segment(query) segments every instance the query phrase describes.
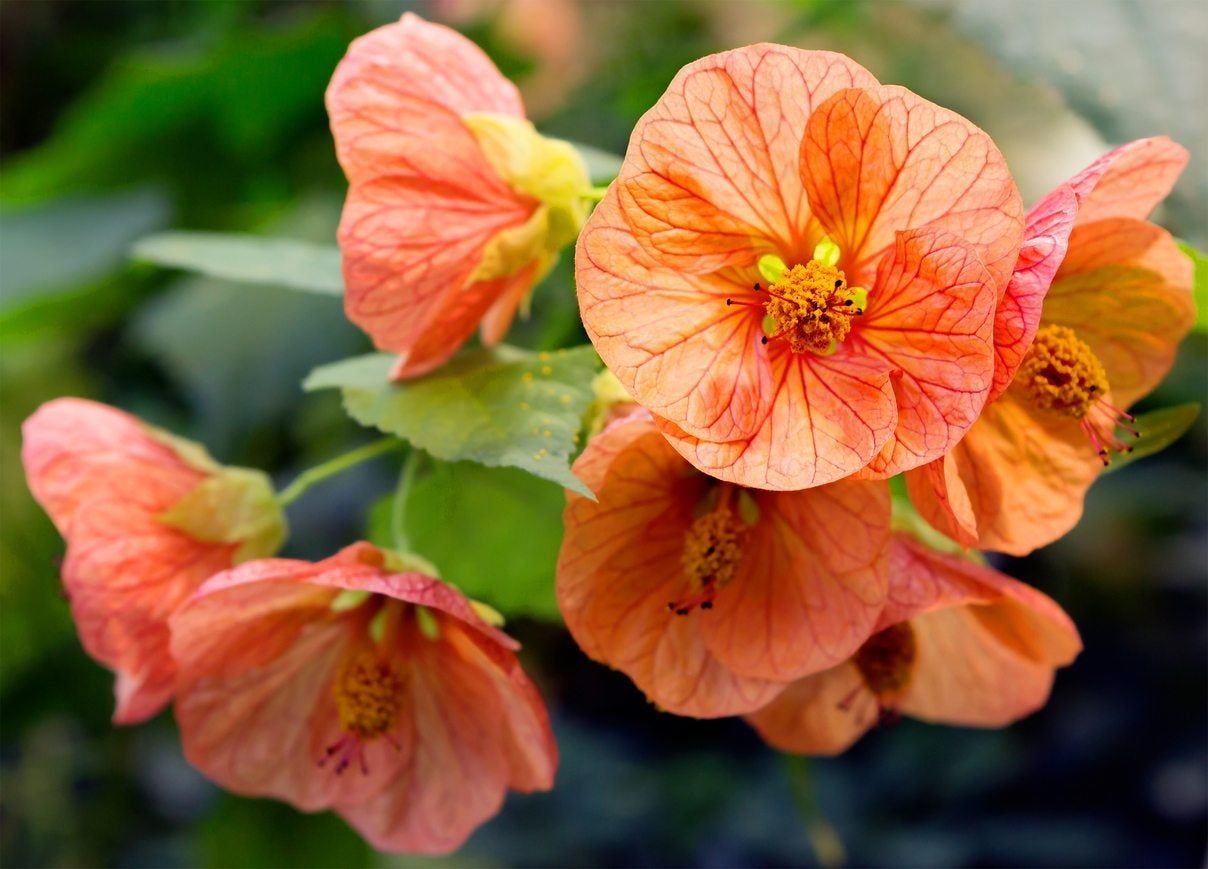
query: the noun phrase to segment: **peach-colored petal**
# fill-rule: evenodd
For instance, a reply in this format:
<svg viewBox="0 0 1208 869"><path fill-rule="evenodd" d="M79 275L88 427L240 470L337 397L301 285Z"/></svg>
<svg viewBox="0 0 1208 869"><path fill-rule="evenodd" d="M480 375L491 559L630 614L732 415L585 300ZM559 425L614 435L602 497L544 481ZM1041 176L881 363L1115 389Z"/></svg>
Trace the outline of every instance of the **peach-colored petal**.
<svg viewBox="0 0 1208 869"><path fill-rule="evenodd" d="M965 547L977 547L979 517L995 510L1001 497L997 473L982 473L980 427L975 424L960 442L941 458L904 473L910 501L924 519L943 534ZM992 472L994 463L991 458L984 460Z"/></svg>
<svg viewBox="0 0 1208 869"><path fill-rule="evenodd" d="M868 637L882 607L889 578L886 548L889 539L891 510L888 487L882 482L844 481L798 492L761 494L755 498L761 516L744 547L749 554L733 582L719 591L713 609L701 619L701 632L711 653L726 667L741 675L785 682L832 667L849 657Z"/></svg>
<svg viewBox="0 0 1208 869"><path fill-rule="evenodd" d="M863 284L882 254L891 248L897 232L925 228L947 230L975 249L994 279L996 294L1006 286L1022 240L1023 216L1022 201L1002 155L985 133L958 115L937 106L900 87L880 86L841 90L819 105L807 122L800 153L800 171L815 217L844 254L843 265L852 284Z"/></svg>
<svg viewBox="0 0 1208 869"><path fill-rule="evenodd" d="M1171 368L1178 343L1188 334L1196 318L1192 292L1192 264L1165 230L1141 221L1116 217L1078 226L1070 238L1070 250L1045 300L1043 323L1067 326L1086 342L1104 365L1115 401L1125 408L1153 389Z"/></svg>
<svg viewBox="0 0 1208 869"><path fill-rule="evenodd" d="M843 55L762 43L705 57L681 69L660 100L636 125L617 185L625 217L637 238L664 265L695 274L712 271L728 265L751 264L761 254L776 249L783 256L808 257L807 223L810 211L796 169L796 152L807 120L814 107L840 88L877 85L873 76Z"/></svg>
<svg viewBox="0 0 1208 869"><path fill-rule="evenodd" d="M1069 185L1062 185L1048 194L1028 212L1023 243L1011 277L996 311L994 332L996 360L993 383L987 402L994 400L1009 386L1029 348L1039 326L1044 299L1052 280L1067 252L1070 233L1078 212L1078 201L1074 191Z"/></svg>
<svg viewBox="0 0 1208 869"><path fill-rule="evenodd" d="M974 250L946 232L923 230L899 233L892 255L882 258L865 318L851 339L856 348L884 360L893 370L892 382L899 411L894 435L868 465L867 474L885 478L930 461L946 453L964 434L980 414L994 374L993 332L997 290Z"/></svg>
<svg viewBox="0 0 1208 869"><path fill-rule="evenodd" d="M523 268L515 274L502 279L502 287L498 292L496 301L482 316L480 330L482 343L487 346L494 346L502 340L520 307L532 291L539 264L535 262Z"/></svg>
<svg viewBox="0 0 1208 869"><path fill-rule="evenodd" d="M150 436L147 428L131 415L106 405L82 399L61 398L43 404L22 426L23 439L22 458L29 487L63 536L70 537L73 520L81 503L92 497L137 490L152 483L160 500L152 508L157 511L165 509L204 479L204 474L188 466L169 445Z"/></svg>
<svg viewBox="0 0 1208 869"><path fill-rule="evenodd" d="M700 612L678 617L666 606L683 592L682 557L685 533L693 518L693 510L709 483L686 466L643 414L616 421L590 443L574 468L597 491L598 503L570 492L564 517L566 529L557 567L557 592L561 611L574 638L588 656L624 671L658 706L679 714L708 717L736 714L759 708L780 690L777 683L740 677L725 668L710 654L700 633Z"/></svg>
<svg viewBox="0 0 1208 869"><path fill-rule="evenodd" d="M843 753L877 722L875 696L866 688L858 671L852 663L846 662L836 667L792 683L775 699L764 708L746 716L747 720L770 745L782 751L802 754L828 756Z"/></svg>
<svg viewBox="0 0 1208 869"><path fill-rule="evenodd" d="M1080 226L1104 219L1119 218L1145 219L1169 192L1188 162L1189 155L1186 149L1164 136L1132 141L1119 147L1100 158L1068 182L1079 196L1080 204L1077 222Z"/></svg>

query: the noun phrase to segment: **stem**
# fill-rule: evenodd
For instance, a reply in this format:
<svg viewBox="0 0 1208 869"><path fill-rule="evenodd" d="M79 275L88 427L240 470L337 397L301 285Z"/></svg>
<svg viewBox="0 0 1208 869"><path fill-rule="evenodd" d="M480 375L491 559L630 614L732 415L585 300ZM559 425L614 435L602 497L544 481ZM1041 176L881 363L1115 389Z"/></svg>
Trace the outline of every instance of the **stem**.
<svg viewBox="0 0 1208 869"><path fill-rule="evenodd" d="M815 796L808 758L800 756L785 754L784 759L786 772L797 809L805 824L806 834L817 861L822 867L839 867L846 861L846 851L836 830L821 812Z"/></svg>
<svg viewBox="0 0 1208 869"><path fill-rule="evenodd" d="M599 201L603 199L609 189L608 185L601 187L591 187L583 194L583 198L589 199L595 201Z"/></svg>
<svg viewBox="0 0 1208 869"><path fill-rule="evenodd" d="M283 507L290 505L311 487L356 465L384 454L398 447L403 442L393 437L387 437L341 455L301 473L277 496L278 503Z"/></svg>
<svg viewBox="0 0 1208 869"><path fill-rule="evenodd" d="M406 457L392 502L391 523L391 533L395 550L399 552L407 552L411 549L405 527L406 504L419 467L424 455L422 450L413 447Z"/></svg>

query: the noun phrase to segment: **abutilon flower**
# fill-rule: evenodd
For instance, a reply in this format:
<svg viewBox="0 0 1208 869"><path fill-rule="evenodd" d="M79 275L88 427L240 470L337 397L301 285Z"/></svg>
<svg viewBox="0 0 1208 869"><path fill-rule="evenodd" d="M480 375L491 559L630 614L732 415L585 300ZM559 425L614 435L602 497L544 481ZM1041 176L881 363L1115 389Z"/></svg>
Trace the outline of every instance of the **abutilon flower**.
<svg viewBox="0 0 1208 869"><path fill-rule="evenodd" d="M596 349L636 401L651 410L676 449L699 469L731 483L765 489L794 490L826 483L860 472L882 478L938 458L956 443L979 414L993 381L993 314L1019 252L1023 224L1020 197L1002 157L987 135L964 119L899 87L880 86L871 74L843 55L764 44L712 55L685 67L634 130L620 175L585 227L577 247L576 273L582 318Z"/></svg>
<svg viewBox="0 0 1208 869"><path fill-rule="evenodd" d="M738 714L762 707L790 681L836 664L851 655L868 636L883 605L888 578L886 548L890 531L890 499L885 483L845 480L825 487L790 493L749 490L699 473L668 444L648 412L641 409L615 419L585 447L573 470L598 496L598 502L570 492L564 515L566 530L557 565L557 597L568 628L586 655L625 672L655 704L674 713L702 717Z"/></svg>
<svg viewBox="0 0 1208 869"><path fill-rule="evenodd" d="M120 410L90 401L65 397L45 404L24 423L22 457L30 489L68 543L61 576L82 644L91 656L117 673L115 722L134 723L154 715L172 697L175 667L169 652L168 616L208 577L237 563L275 553L285 536L285 523L268 478L257 471L219 466L199 446L147 425Z"/></svg>
<svg viewBox="0 0 1208 869"><path fill-rule="evenodd" d="M480 326L484 344L500 341L519 306L554 263L559 251L575 239L584 219L590 184L584 163L572 145L540 136L526 119L519 94L478 47L454 31L407 12L398 23L383 26L354 41L333 75L326 97L338 157L350 184L338 234L346 286L346 311L350 319L369 334L378 348L400 354L393 376L403 378L422 374L444 363Z"/></svg>
<svg viewBox="0 0 1208 869"><path fill-rule="evenodd" d="M795 682L767 706L746 718L772 746L788 752L828 755L842 752L873 726L905 715L931 722L974 727L1001 727L1039 709L1047 701L1057 668L1070 664L1082 649L1077 630L1063 610L1042 592L959 555L941 554L906 535L897 534L891 546L889 594L873 634L843 664Z"/></svg>
<svg viewBox="0 0 1208 869"><path fill-rule="evenodd" d="M234 793L280 798L307 812L333 808L380 850L436 853L453 850L499 809L508 788L523 791L550 789L558 757L544 704L515 658L516 643L480 618L474 606L455 589L408 566L400 557L360 542L319 563L274 558L252 562L211 578L172 619L172 651L180 665L176 712L186 757L206 775Z"/></svg>
<svg viewBox="0 0 1208 869"><path fill-rule="evenodd" d="M997 394L961 442L945 457L906 474L909 492L920 513L939 530L966 546L1023 554L1057 539L1077 524L1086 492L1114 452L1128 451L1138 432L1127 409L1159 383L1172 365L1178 344L1194 324L1191 263L1167 232L1144 220L1170 190L1187 161L1187 151L1164 137L1132 142L1109 153L1040 201L1028 215L1028 240L999 312Z"/></svg>

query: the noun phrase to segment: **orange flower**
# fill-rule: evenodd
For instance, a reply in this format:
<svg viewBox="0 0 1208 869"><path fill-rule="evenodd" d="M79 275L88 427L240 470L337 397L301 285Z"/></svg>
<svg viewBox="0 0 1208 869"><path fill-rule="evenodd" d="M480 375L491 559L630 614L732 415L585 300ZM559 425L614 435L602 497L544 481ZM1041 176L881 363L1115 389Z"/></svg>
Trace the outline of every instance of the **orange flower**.
<svg viewBox="0 0 1208 869"><path fill-rule="evenodd" d="M557 594L568 628L587 655L625 672L658 706L680 714L704 717L738 714L764 706L789 681L831 666L849 656L867 637L882 606L887 582L885 547L889 537L890 504L886 484L854 480L790 494L747 490L698 473L670 447L647 412L640 410L615 420L590 442L574 466L575 473L598 495L598 502L570 492L565 513L566 532L557 567Z"/></svg>
<svg viewBox="0 0 1208 869"><path fill-rule="evenodd" d="M751 487L793 490L837 480L867 467L869 476L887 476L942 456L975 420L991 385L993 312L1016 259L1022 235L1022 205L1003 159L988 137L967 121L900 88L880 86L869 73L842 55L759 44L705 58L684 68L634 131L620 176L579 237L576 264L581 313L596 349L635 399L659 417L659 426L686 459L717 478Z"/></svg>
<svg viewBox="0 0 1208 869"><path fill-rule="evenodd" d="M30 488L68 543L62 577L82 643L91 656L117 672L115 722L133 723L154 715L171 698L175 668L169 654L167 618L173 610L209 576L244 560L274 553L284 538L285 524L267 477L255 471L217 466L200 446L159 431L116 409L90 401L66 398L46 403L23 424L23 461Z"/></svg>
<svg viewBox="0 0 1208 869"><path fill-rule="evenodd" d="M306 811L334 808L379 850L447 853L460 845L476 827L498 811L508 787L522 792L551 788L558 755L543 703L515 658L516 643L483 621L463 595L436 579L407 568L398 557L360 542L319 563L280 559L256 561L211 578L172 619L172 651L180 666L176 713L187 758L206 775L236 793L280 798Z"/></svg>
<svg viewBox="0 0 1208 869"><path fill-rule="evenodd" d="M401 378L425 373L447 360L481 324L484 343L498 342L531 289L551 268L560 249L573 241L585 216L584 194L591 188L583 162L571 145L541 137L525 119L519 94L478 47L455 32L406 13L399 22L382 27L356 40L337 68L326 95L338 157L351 185L339 228L349 317L369 334L379 348L401 354L393 374Z"/></svg>
<svg viewBox="0 0 1208 869"><path fill-rule="evenodd" d="M1185 149L1165 138L1139 140L1114 150L1044 199L1029 214L1027 243L998 315L999 364L995 380L1001 396L987 406L981 418L948 456L906 474L911 498L931 524L963 545L1023 555L1060 537L1078 522L1086 493L1112 452L1132 449L1115 430L1136 434L1126 409L1160 383L1172 364L1177 346L1193 325L1192 267L1168 233L1144 220L1170 189L1188 159Z"/></svg>
<svg viewBox="0 0 1208 869"><path fill-rule="evenodd" d="M809 754L838 754L875 724L896 719L901 714L933 722L976 727L1001 727L1037 710L1047 701L1056 668L1070 664L1082 647L1074 624L1054 601L1033 588L959 556L941 554L904 535L896 535L891 546L891 584L888 600L874 633L849 660L833 668L794 683L764 709L746 717L769 743L781 750Z"/></svg>

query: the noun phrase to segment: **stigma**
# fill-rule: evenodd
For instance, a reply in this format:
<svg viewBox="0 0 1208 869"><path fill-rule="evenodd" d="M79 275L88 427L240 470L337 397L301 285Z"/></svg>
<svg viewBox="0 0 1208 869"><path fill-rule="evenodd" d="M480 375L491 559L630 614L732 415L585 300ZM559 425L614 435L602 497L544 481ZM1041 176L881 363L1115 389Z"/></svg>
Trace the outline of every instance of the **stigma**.
<svg viewBox="0 0 1208 869"><path fill-rule="evenodd" d="M683 572L689 586L688 594L667 604L667 608L678 615L685 616L697 608L704 610L712 609L716 593L735 579L741 562L742 548L748 529L747 525L730 505L730 487L723 487L713 509L695 519L685 533L681 561Z"/></svg>
<svg viewBox="0 0 1208 869"><path fill-rule="evenodd" d="M1049 325L1039 330L1017 373L1014 383L1026 396L1033 406L1043 411L1066 416L1079 420L1083 431L1104 464L1109 464L1111 452L1131 452L1133 447L1116 436L1115 431L1119 428L1138 438L1139 432L1130 425L1135 417L1109 403L1106 397L1109 385L1105 369L1091 348L1068 327Z"/></svg>
<svg viewBox="0 0 1208 869"><path fill-rule="evenodd" d="M788 266L773 254L760 259L759 270L767 285L755 283L752 290L760 296L759 300L729 298L727 304L762 308L765 315L765 335L761 341L765 344L777 340L785 341L793 352L829 355L850 334L853 318L863 314L867 296L865 289L848 287L845 273L837 267L840 253L835 243L825 240L815 248L813 257L807 263Z"/></svg>
<svg viewBox="0 0 1208 869"><path fill-rule="evenodd" d="M381 736L394 743L389 734L397 727L401 717L405 682L377 646L368 646L349 656L338 669L332 685L332 692L340 728L343 732L341 738L327 747L324 756L319 762L320 767L335 758L334 772L341 774L355 759L364 773L368 773L363 747Z"/></svg>

